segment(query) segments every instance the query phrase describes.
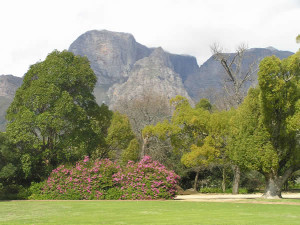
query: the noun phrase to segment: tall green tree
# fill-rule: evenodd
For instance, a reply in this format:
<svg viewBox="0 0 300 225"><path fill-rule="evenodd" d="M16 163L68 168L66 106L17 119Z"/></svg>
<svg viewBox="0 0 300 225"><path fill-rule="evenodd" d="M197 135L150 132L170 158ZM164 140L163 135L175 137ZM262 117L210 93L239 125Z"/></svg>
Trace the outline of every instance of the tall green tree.
<svg viewBox="0 0 300 225"><path fill-rule="evenodd" d="M230 134L231 132L229 143L227 147L227 152L231 160L237 165L244 169L256 170L263 174L263 173L271 171L272 167L277 168L277 157L270 141L270 136L262 121L262 117L261 106L259 100L260 90L258 89L250 89L243 103L236 111L230 122Z"/></svg>
<svg viewBox="0 0 300 225"><path fill-rule="evenodd" d="M231 164L228 157L227 151L226 151L228 143L228 139L230 131L230 127L229 125L231 117L235 114L235 111L236 110L232 109L228 111L216 111L211 114L210 119L208 125L209 136L210 136L212 140L211 142L213 147L216 148L219 153L218 157L215 158L215 162L214 162L217 166L217 167L221 169L222 173L222 189L224 193L226 190L226 178L227 176L226 171L227 169ZM238 176L241 174L237 173L234 173L234 176ZM234 182L233 185L235 184Z"/></svg>
<svg viewBox="0 0 300 225"><path fill-rule="evenodd" d="M235 125L233 125L233 142L231 142L231 157L237 164L260 171L265 177L266 181L266 187L264 197L268 198L281 197L281 189L285 181L290 177L292 173L300 168L299 123L299 104L300 94L299 89L300 67L300 51L287 59L281 60L273 56L266 58L260 62L259 79L259 89L250 91L247 98L237 112L237 114L233 119Z"/></svg>
<svg viewBox="0 0 300 225"><path fill-rule="evenodd" d="M299 142L296 132L288 129L288 124L289 118L294 116L297 112L296 102L300 99L300 89L299 85L300 75L300 52L297 53L282 61L275 57L268 57L261 62L258 79L261 92L260 95L260 99L262 110L262 115L263 123L270 135L270 141L278 158L278 169L265 174L267 181L266 196L280 195L280 190L283 184L286 180L299 166L300 155Z"/></svg>
<svg viewBox="0 0 300 225"><path fill-rule="evenodd" d="M20 150L22 155L21 160L26 172L27 176L33 179L40 179L44 176L54 167L63 162L76 160L83 154L90 155L97 147L103 138L101 132L101 113L93 95L93 91L96 81L96 77L90 66L88 59L86 57L76 56L72 53L66 51L60 52L56 50L49 54L45 60L32 65L25 75L23 83L16 93L15 97L7 112L7 134L10 139Z"/></svg>

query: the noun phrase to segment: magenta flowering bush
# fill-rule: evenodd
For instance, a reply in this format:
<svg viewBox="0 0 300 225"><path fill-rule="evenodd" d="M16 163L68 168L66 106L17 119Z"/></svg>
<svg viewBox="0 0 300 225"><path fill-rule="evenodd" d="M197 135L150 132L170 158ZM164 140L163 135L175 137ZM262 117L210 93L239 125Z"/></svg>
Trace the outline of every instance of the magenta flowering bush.
<svg viewBox="0 0 300 225"><path fill-rule="evenodd" d="M32 192L31 199L171 199L175 197L176 193L176 185L180 177L172 171L167 170L162 164L152 160L149 156L145 156L139 163L128 162L127 166L123 167L107 159L92 161L87 157L72 167L66 167L63 165L52 171L48 179L42 183L32 185Z"/></svg>
<svg viewBox="0 0 300 225"><path fill-rule="evenodd" d="M128 162L126 168L121 168L117 173L113 175L114 186L118 187L122 190L122 194L121 199L141 199L145 200L156 199L172 199L175 197L177 189L176 190L176 185L180 177L172 171L167 170L165 166L156 161L152 161L152 160L149 156L145 156L139 163Z"/></svg>

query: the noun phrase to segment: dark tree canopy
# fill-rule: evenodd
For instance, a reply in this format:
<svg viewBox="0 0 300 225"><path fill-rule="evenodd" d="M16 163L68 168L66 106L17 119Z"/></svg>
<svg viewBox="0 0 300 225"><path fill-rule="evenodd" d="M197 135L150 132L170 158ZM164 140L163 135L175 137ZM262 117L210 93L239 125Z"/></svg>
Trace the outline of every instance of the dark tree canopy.
<svg viewBox="0 0 300 225"><path fill-rule="evenodd" d="M27 176L31 175L33 169L40 171L44 167L49 169L61 162L78 160L78 156L84 151L88 156L99 144L103 138L101 132L101 113L93 95L93 91L96 81L96 77L90 66L88 59L86 57L76 56L72 53L66 51L60 52L56 50L49 54L45 60L32 65L25 75L23 84L17 91L14 99L7 112L7 121L8 119L7 133L10 138L18 147L22 152L22 161L27 170Z"/></svg>

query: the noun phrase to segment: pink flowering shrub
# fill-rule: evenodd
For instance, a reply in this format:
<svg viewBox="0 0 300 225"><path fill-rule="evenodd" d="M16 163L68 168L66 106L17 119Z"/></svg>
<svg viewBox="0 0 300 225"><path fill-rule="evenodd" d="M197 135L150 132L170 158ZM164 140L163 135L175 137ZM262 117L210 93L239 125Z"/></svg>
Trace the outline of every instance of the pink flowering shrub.
<svg viewBox="0 0 300 225"><path fill-rule="evenodd" d="M72 167L66 167L63 165L52 171L49 177L45 182L33 185L31 189L34 190L30 199L171 199L175 197L176 193L176 185L180 177L172 171L167 170L162 164L151 160L150 156L146 156L138 163L129 162L126 167L121 167L108 159L92 161L87 157Z"/></svg>
<svg viewBox="0 0 300 225"><path fill-rule="evenodd" d="M145 156L141 161L135 164L132 162L128 162L126 168L121 168L118 172L113 175L114 186L118 187L122 190L122 194L121 199L142 199L146 200L155 199L171 199L175 197L176 193L176 185L180 177L172 171L167 170L163 165L156 161L152 161L152 160L149 156Z"/></svg>
<svg viewBox="0 0 300 225"><path fill-rule="evenodd" d="M104 199L105 194L107 190L113 187L112 175L118 171L118 166L114 163L108 159L92 161L87 157L83 161L77 162L75 166L68 168L63 165L53 170L47 180L45 181L40 190L40 193L34 192L31 198L36 199Z"/></svg>

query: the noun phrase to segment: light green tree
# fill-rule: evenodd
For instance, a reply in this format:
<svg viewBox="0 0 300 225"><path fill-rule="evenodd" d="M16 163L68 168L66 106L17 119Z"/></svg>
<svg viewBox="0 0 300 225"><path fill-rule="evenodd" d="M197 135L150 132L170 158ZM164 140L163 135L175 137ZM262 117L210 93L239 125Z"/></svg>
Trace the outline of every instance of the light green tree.
<svg viewBox="0 0 300 225"><path fill-rule="evenodd" d="M197 190L197 184L200 170L202 169L206 169L215 165L218 164L218 158L220 154L220 152L216 147L215 149L215 144L213 138L210 137L212 136L207 136L204 140L204 141L203 145L199 146L192 144L189 152L183 154L181 161L186 167L190 168L194 168L195 172L196 170L196 175L194 185L194 190Z"/></svg>
<svg viewBox="0 0 300 225"><path fill-rule="evenodd" d="M153 137L157 137L161 140L165 141L168 140L172 148L172 155L179 159L177 163L181 162L196 173L194 185L194 188L197 189L198 178L201 169L206 167L199 159L199 154L208 154L203 157L208 157L210 153L206 152L214 148L208 145L202 148L205 139L208 135L208 128L207 128L210 116L210 112L202 107L193 108L189 103L187 99L181 96L177 96L170 101L174 108L173 116L170 121L165 121L154 126L147 126L143 131L143 137L146 142ZM211 157L215 153L211 153L209 161L211 161Z"/></svg>
<svg viewBox="0 0 300 225"><path fill-rule="evenodd" d="M211 114L210 119L208 125L209 136L213 139L212 143L213 147L217 149L219 153L219 155L215 160L215 165L222 170L222 189L224 193L226 189L226 182L227 174L226 172L227 168L231 166L231 163L228 157L226 149L228 144L228 139L230 131L230 127L229 125L231 117L235 114L235 111L236 110L232 109L228 111L216 111ZM239 175L239 173L234 173L234 177L235 176Z"/></svg>
<svg viewBox="0 0 300 225"><path fill-rule="evenodd" d="M134 161L134 162L138 161L140 153L140 147L139 143L136 138L135 138L131 140L127 148L122 151L121 157L121 161L125 164L127 164L128 161Z"/></svg>
<svg viewBox="0 0 300 225"><path fill-rule="evenodd" d="M172 100L176 103L176 107L175 112L172 118L172 122L182 129L178 132L176 137L184 137L181 142L177 141L181 138L173 138L180 144L179 146L185 146L184 154L181 162L188 167L194 168L196 175L194 184L194 188L197 189L197 182L200 170L204 168L217 166L221 168L223 177L222 186L223 191L225 191L226 172L226 168L229 164L226 149L228 134L229 130L228 127L229 121L235 110L223 111L217 111L213 112L211 111L212 107L208 100L202 100L193 108L183 99L178 97Z"/></svg>
<svg viewBox="0 0 300 225"><path fill-rule="evenodd" d="M132 140L136 139L135 138L135 136L131 128L131 126L128 117L125 115L121 114L117 111L113 113L113 114L110 126L107 131L108 133L106 138L105 138L107 146L108 147L106 147L109 152L110 158L117 159L117 160L121 159L122 152L126 150L128 156L125 157L125 155L122 157L124 161L126 157L131 160L135 159L134 158L134 157L129 155L135 154L136 148L136 142Z"/></svg>
<svg viewBox="0 0 300 225"><path fill-rule="evenodd" d="M195 108L201 108L205 109L209 111L212 111L213 106L211 104L208 99L202 98L204 99L200 99L200 101L196 104Z"/></svg>

